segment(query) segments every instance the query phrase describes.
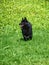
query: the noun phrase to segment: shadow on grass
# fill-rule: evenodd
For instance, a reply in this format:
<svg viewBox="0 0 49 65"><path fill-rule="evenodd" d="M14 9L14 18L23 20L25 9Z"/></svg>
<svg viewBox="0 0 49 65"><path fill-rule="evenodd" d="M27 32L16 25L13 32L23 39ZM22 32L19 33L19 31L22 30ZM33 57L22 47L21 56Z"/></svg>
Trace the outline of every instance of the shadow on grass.
<svg viewBox="0 0 49 65"><path fill-rule="evenodd" d="M32 39L25 40L22 38L19 39L22 41L30 41Z"/></svg>

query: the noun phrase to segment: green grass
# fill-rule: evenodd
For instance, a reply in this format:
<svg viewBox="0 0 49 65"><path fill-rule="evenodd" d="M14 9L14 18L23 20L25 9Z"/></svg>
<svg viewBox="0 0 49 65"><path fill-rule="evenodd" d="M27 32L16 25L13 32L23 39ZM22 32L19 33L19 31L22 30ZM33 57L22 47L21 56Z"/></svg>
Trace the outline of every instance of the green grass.
<svg viewBox="0 0 49 65"><path fill-rule="evenodd" d="M0 0L0 65L49 65L49 0ZM33 39L29 41L24 41L19 38L22 38L21 30L19 26L19 24L21 21L22 17L27 17L27 19L31 22L33 29Z"/></svg>

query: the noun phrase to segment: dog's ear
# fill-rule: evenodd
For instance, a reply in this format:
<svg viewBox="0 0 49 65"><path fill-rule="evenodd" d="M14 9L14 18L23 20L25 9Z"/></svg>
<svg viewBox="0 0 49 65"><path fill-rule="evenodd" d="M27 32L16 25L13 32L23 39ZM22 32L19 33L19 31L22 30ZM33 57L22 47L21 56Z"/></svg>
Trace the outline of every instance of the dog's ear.
<svg viewBox="0 0 49 65"><path fill-rule="evenodd" d="M27 20L25 16L24 18L26 20Z"/></svg>
<svg viewBox="0 0 49 65"><path fill-rule="evenodd" d="M23 21L23 18L22 19Z"/></svg>

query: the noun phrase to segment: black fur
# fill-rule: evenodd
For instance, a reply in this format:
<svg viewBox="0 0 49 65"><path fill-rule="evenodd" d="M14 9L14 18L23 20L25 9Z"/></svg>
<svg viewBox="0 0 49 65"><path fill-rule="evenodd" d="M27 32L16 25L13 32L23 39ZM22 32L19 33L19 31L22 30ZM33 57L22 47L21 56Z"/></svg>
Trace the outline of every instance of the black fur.
<svg viewBox="0 0 49 65"><path fill-rule="evenodd" d="M30 22L28 22L28 21L25 16L24 20L22 17L22 20L20 24L19 24L21 27L22 33L24 40L27 40L32 39L32 26Z"/></svg>

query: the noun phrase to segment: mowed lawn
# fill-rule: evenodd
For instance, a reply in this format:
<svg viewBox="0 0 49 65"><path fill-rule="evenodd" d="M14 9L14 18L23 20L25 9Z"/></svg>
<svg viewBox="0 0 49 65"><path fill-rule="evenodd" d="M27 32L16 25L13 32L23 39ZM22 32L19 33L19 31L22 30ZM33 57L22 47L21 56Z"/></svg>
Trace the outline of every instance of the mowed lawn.
<svg viewBox="0 0 49 65"><path fill-rule="evenodd" d="M49 65L49 0L0 0L0 65ZM21 38L23 38L19 24L21 21L22 17L27 17L28 21L31 22L33 31L33 39L28 41L21 40Z"/></svg>

